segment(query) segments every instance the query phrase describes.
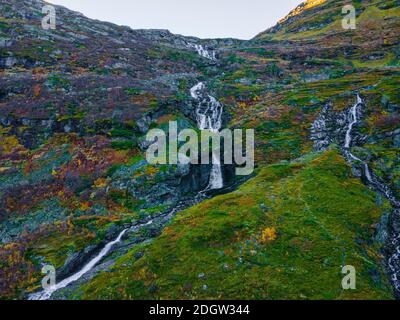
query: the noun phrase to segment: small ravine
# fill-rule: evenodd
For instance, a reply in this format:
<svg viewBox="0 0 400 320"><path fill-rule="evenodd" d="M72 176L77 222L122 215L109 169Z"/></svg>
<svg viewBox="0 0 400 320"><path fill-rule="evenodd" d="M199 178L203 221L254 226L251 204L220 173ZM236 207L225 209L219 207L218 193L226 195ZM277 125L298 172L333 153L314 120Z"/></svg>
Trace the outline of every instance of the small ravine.
<svg viewBox="0 0 400 320"><path fill-rule="evenodd" d="M367 163L363 161L351 153L350 149L352 145L352 133L354 125L356 125L359 120L358 115L358 109L364 106L363 100L357 94L357 102L349 111L348 116L350 123L346 135L344 148L343 150L349 162L359 162L363 167L363 173L366 179L366 181L371 187L385 196L391 204L393 208L392 216L397 219L400 215L400 201L397 200L392 190L379 179L370 169ZM392 235L390 242L395 251L391 253L387 263L390 273L392 282L397 296L400 296L400 235Z"/></svg>
<svg viewBox="0 0 400 320"><path fill-rule="evenodd" d="M319 151L324 151L332 144L336 144L341 145L341 152L346 159L352 166L356 175L362 178L365 184L381 194L388 199L393 209L389 218L387 229L388 238L385 247L385 252L387 268L396 296L400 299L400 202L396 197L394 193L371 169L367 162L362 160L352 153L352 148L360 146L367 138L359 134L356 129L357 125L363 116L366 107L365 103L361 97L357 94L357 99L354 105L348 111L338 112L332 110L333 105L328 102L324 107L311 127L311 138L314 142L314 150Z"/></svg>
<svg viewBox="0 0 400 320"><path fill-rule="evenodd" d="M192 199L187 199L182 201L170 211L155 217L150 218L146 221L142 221L136 225L123 229L114 240L108 242L100 252L86 263L80 270L74 273L53 286L38 292L33 293L28 296L28 300L49 300L58 291L69 286L79 280L88 273L97 265L120 245L122 244L124 237L131 233L136 233L142 229L152 225L157 222L162 228L166 226L177 213L202 201L208 197L208 191L222 189L224 186L221 165L219 155L213 153L213 163L207 188L199 193ZM222 120L223 106L213 97L207 94L204 83L201 82L191 88L190 93L193 99L197 102L196 114L199 130L210 130L211 132L218 133L222 126ZM215 52L209 52L200 45L193 45L192 48L196 49L199 55L205 58L215 61Z"/></svg>

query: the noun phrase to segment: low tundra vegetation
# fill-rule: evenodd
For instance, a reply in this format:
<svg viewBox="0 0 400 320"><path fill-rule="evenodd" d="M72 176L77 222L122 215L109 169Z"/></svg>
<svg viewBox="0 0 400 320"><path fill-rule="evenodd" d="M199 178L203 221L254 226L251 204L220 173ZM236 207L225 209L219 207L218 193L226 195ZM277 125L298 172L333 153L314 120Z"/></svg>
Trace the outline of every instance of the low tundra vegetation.
<svg viewBox="0 0 400 320"><path fill-rule="evenodd" d="M94 299L262 299L392 299L392 292L382 265L382 244L372 241L381 217L388 209L388 203L377 202L376 195L352 176L350 168L343 158L333 149L324 153L313 154L292 162L283 162L260 169L257 176L231 194L219 196L180 213L161 235L151 243L136 248L120 259L115 267L109 272L101 274L75 293L75 297ZM341 286L341 268L346 265L353 265L357 271L357 290L344 291Z"/></svg>

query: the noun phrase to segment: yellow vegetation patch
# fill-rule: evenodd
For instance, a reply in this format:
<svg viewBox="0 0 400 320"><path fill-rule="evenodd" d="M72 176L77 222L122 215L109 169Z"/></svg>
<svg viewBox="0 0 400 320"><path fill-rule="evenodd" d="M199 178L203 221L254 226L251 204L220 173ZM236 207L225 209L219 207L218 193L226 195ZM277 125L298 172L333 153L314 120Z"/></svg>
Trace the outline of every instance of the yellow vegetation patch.
<svg viewBox="0 0 400 320"><path fill-rule="evenodd" d="M327 1L325 0L307 0L305 4L304 9L309 9L319 5Z"/></svg>
<svg viewBox="0 0 400 320"><path fill-rule="evenodd" d="M97 188L105 188L107 186L108 182L108 180L104 178L100 178L98 179L94 182L94 186Z"/></svg>
<svg viewBox="0 0 400 320"><path fill-rule="evenodd" d="M1 154L8 154L12 152L15 148L20 147L20 145L18 139L14 136L5 136L7 137L2 137L0 144L0 150Z"/></svg>
<svg viewBox="0 0 400 320"><path fill-rule="evenodd" d="M90 207L90 206L89 202L83 202L80 206L80 210L85 211L89 209Z"/></svg>
<svg viewBox="0 0 400 320"><path fill-rule="evenodd" d="M262 243L266 243L274 241L277 239L277 233L276 229L272 227L268 227L263 230L261 234L260 241Z"/></svg>

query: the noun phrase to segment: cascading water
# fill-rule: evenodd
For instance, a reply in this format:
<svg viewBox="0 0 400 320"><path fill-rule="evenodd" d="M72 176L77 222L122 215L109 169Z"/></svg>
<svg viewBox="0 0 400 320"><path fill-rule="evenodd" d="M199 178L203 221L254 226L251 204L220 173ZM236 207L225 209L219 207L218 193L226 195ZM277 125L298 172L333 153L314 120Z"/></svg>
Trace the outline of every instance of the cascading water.
<svg viewBox="0 0 400 320"><path fill-rule="evenodd" d="M120 233L116 239L106 244L106 245L100 252L97 256L92 259L79 271L69 277L45 290L37 293L35 293L29 296L28 300L46 300L50 299L53 293L61 289L66 287L72 283L80 279L84 275L94 268L110 251L113 247L115 245L119 243L126 232L131 229L127 228ZM133 231L153 223L153 220L148 222L131 228Z"/></svg>
<svg viewBox="0 0 400 320"><path fill-rule="evenodd" d="M392 205L396 208L400 207L400 202L396 198L390 188L388 187L375 176L371 171L367 163L354 155L350 150L353 139L351 134L353 130L354 125L358 123L358 108L362 106L364 103L360 96L357 94L357 103L350 109L348 117L350 122L346 135L344 149L345 154L349 159L351 161L358 161L363 165L364 169L364 175L367 180L374 188L383 193L386 198L390 201Z"/></svg>
<svg viewBox="0 0 400 320"><path fill-rule="evenodd" d="M365 177L370 185L376 190L383 194L390 202L394 209L392 215L396 218L400 218L400 201L398 201L390 188L380 181L380 179L373 174L369 168L368 164L352 154L350 150L353 139L352 136L353 127L358 123L358 108L362 106L364 103L360 96L357 94L357 103L350 109L348 114L349 124L345 139L344 152L347 157L351 162L355 161L359 162L363 165ZM400 234L392 237L391 242L392 249L393 247L392 253L388 260L388 265L391 275L391 279L396 293L400 298Z"/></svg>
<svg viewBox="0 0 400 320"><path fill-rule="evenodd" d="M56 291L67 287L80 279L89 272L107 255L111 252L115 245L121 242L123 236L127 233L135 233L147 226L153 225L154 223L158 223L159 225L164 226L169 222L176 213L186 208L194 205L205 199L205 195L201 193L192 199L183 200L172 209L166 213L161 214L148 221L125 229L120 233L116 239L106 244L99 254L88 262L81 270L70 276L59 283L49 288L39 292L34 293L28 296L28 300L49 300Z"/></svg>
<svg viewBox="0 0 400 320"><path fill-rule="evenodd" d="M392 251L394 251L388 261L388 266L390 270L392 282L394 286L395 290L395 291L400 298L400 235L395 236L391 241L391 245L394 250ZM395 218L400 218L400 209L398 208L394 210L393 214Z"/></svg>
<svg viewBox="0 0 400 320"><path fill-rule="evenodd" d="M209 130L213 133L218 134L222 126L223 105L211 96L206 93L204 83L201 82L192 87L190 91L192 98L196 100L198 104L196 110L197 123L200 130ZM213 150L212 155L213 163L210 175L209 184L205 191L210 190L220 189L224 187L219 150Z"/></svg>
<svg viewBox="0 0 400 320"><path fill-rule="evenodd" d="M42 291L29 295L28 300L49 300L55 292L66 287L82 278L86 274L90 271L112 250L114 246L121 242L122 237L128 232L136 232L142 228L153 224L157 218L162 226L169 222L170 220L177 212L195 204L205 199L204 191L216 189L221 189L223 185L222 173L219 155L213 152L213 166L211 171L209 184L207 188L191 200L185 200L180 203L173 209L166 214L163 214L145 223L134 226L123 230L116 239L106 244L104 248L79 271L51 287ZM200 82L190 90L191 96L199 102L196 111L199 130L210 130L211 132L218 133L222 126L222 120L223 106L216 99L205 92L205 87L204 83ZM210 52L200 45L189 44L189 47L195 48L199 55L205 58L215 61L216 57L215 51Z"/></svg>
<svg viewBox="0 0 400 320"><path fill-rule="evenodd" d="M352 142L352 138L351 134L354 126L358 122L357 111L358 113L358 108L363 105L363 101L359 95L357 95L357 101L355 105L350 109L348 117L350 123L347 131L346 132L344 149L345 147L345 153L353 160L361 162L364 166L365 176L370 183L373 183L371 174L369 168L368 164L360 159L354 155L349 151Z"/></svg>
<svg viewBox="0 0 400 320"><path fill-rule="evenodd" d="M192 49L192 48L196 50L199 55L207 59L214 61L216 61L216 55L215 51L210 51L206 49L201 45L198 44L188 43L187 46Z"/></svg>
<svg viewBox="0 0 400 320"><path fill-rule="evenodd" d="M358 122L357 113L357 108L363 104L363 102L360 96L358 94L357 97L357 102L350 110L349 118L350 122L347 132L346 131L345 145L344 147L348 149L349 148L352 141L351 133L354 125Z"/></svg>
<svg viewBox="0 0 400 320"><path fill-rule="evenodd" d="M85 274L89 271L109 252L113 246L121 241L122 236L126 233L127 229L124 229L115 240L109 243L103 248L99 254L83 267L80 271L65 279L59 283L41 292L35 293L30 296L28 300L47 300L51 298L52 294L58 290L66 287L73 282L78 280Z"/></svg>
<svg viewBox="0 0 400 320"><path fill-rule="evenodd" d="M222 122L223 106L217 99L206 93L204 82L200 82L190 89L190 93L193 99L197 101L196 115L198 127L201 130L208 130L213 133L218 134L222 127ZM224 186L219 150L213 150L212 155L212 168L210 173L209 184L204 191L220 189ZM191 48L195 48L199 55L212 61L216 61L216 56L215 51L207 51L202 45L192 44L187 44Z"/></svg>

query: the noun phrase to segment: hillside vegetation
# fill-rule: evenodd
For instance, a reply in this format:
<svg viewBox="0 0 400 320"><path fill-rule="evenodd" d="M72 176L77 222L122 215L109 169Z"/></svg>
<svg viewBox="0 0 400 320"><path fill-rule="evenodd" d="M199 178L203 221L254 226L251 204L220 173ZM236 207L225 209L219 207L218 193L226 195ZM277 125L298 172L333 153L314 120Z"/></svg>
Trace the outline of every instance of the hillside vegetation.
<svg viewBox="0 0 400 320"><path fill-rule="evenodd" d="M137 30L91 19L62 7L57 7L59 26L55 31L41 30L43 0L3 1L0 5L0 299L22 299L41 287L41 267L47 263L55 266L60 279L70 275L125 228L151 220L155 223L129 235L91 272L70 287L59 291L57 298L68 299L174 299L394 299L388 275L386 250L391 208L383 196L364 184L359 169L346 162L342 155L349 108L354 105L358 93L363 98L362 116L353 128L358 137L352 152L368 164L373 172L400 200L400 5L398 0L361 1L309 0L296 8L275 26L248 41L229 39L200 39L175 35L165 30ZM202 80L208 91L224 105L223 126L229 128L255 129L256 173L244 184L225 167L225 181L239 188L194 205L195 196L208 185L210 166L149 165L145 159L145 134L152 128L167 128L169 121L177 121L179 129L196 128L195 105L189 89ZM335 140L326 152L315 152L310 128L326 105L343 121L341 127L332 128ZM342 5L352 3L357 11L357 30L342 30ZM341 287L343 265L354 265L357 271L357 290L344 291ZM160 216L178 207L183 201L189 204L168 223L160 223ZM194 43L216 52L216 62L202 57L193 48Z"/></svg>

